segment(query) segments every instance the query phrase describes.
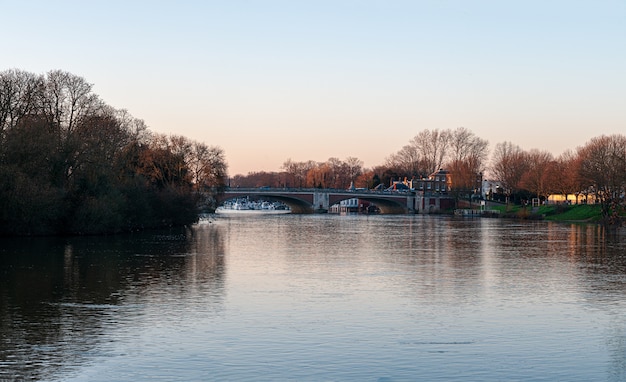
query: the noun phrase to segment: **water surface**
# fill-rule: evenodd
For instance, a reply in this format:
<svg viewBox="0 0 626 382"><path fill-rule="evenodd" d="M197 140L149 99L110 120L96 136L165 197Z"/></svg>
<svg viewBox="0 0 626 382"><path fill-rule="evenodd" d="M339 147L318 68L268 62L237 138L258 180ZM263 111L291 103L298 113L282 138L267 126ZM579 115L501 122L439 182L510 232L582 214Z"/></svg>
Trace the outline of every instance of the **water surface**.
<svg viewBox="0 0 626 382"><path fill-rule="evenodd" d="M250 215L243 217L218 215L191 228L109 237L3 239L0 254L0 380L88 381L305 380L405 381L422 380L625 381L626 377L626 240L623 232L612 233L596 226L423 216Z"/></svg>

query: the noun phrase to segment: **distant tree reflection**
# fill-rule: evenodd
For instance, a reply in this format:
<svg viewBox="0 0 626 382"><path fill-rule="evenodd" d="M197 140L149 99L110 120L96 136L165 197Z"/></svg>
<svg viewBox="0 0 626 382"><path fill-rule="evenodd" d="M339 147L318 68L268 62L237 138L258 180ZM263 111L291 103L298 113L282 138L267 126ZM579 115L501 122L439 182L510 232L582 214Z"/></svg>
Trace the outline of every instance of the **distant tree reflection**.
<svg viewBox="0 0 626 382"><path fill-rule="evenodd" d="M208 226L198 229L173 229L156 233L145 233L110 237L39 238L29 240L3 239L3 250L0 254L0 330L2 337L0 344L0 380L34 380L49 379L56 374L83 363L92 351L114 345L100 340L105 332L117 329L121 323L130 323L140 319L153 305L167 301L177 301L194 294L212 309L219 309L222 302L225 269L223 240L217 227Z"/></svg>

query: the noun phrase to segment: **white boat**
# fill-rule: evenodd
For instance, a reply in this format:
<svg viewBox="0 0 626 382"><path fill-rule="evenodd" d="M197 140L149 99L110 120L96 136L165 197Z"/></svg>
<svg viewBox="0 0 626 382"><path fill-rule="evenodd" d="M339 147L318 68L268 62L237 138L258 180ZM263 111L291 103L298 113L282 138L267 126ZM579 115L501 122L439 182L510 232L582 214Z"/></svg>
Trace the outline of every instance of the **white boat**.
<svg viewBox="0 0 626 382"><path fill-rule="evenodd" d="M284 204L279 202L257 201L250 201L247 199L237 199L232 201L227 201L221 206L216 209L216 213L221 214L239 214L243 213L252 214L282 214L291 213L290 208Z"/></svg>
<svg viewBox="0 0 626 382"><path fill-rule="evenodd" d="M216 209L215 214L232 215L258 215L281 214L290 214L292 210L288 209L270 209L266 210L260 209L257 210L253 209L243 210L227 209L221 206Z"/></svg>
<svg viewBox="0 0 626 382"><path fill-rule="evenodd" d="M238 201L234 203L233 204L233 209L236 210L249 210L250 208L249 204L247 202L243 201Z"/></svg>

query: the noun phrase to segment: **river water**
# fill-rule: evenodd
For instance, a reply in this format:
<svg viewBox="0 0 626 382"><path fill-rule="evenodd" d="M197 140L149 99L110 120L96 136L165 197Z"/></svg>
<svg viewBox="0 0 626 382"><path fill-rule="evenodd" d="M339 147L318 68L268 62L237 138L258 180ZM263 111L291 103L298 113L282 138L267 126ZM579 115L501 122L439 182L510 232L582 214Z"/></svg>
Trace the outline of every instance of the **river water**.
<svg viewBox="0 0 626 382"><path fill-rule="evenodd" d="M626 235L590 225L424 216L253 215L235 216L217 215L190 228L106 237L1 239L0 257L0 380L60 381L480 381L626 381Z"/></svg>

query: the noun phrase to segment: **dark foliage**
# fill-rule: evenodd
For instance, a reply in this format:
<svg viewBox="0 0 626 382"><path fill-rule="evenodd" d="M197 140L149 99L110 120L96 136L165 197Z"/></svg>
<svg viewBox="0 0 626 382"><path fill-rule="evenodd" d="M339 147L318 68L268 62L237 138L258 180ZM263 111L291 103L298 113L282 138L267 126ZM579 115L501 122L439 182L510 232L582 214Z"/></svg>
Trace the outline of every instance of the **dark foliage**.
<svg viewBox="0 0 626 382"><path fill-rule="evenodd" d="M217 148L204 148L212 154L211 161L193 157L193 152L180 150L180 146L193 146L191 142L182 137L168 137L151 134L142 122L106 105L91 92L91 86L81 78L68 73L56 71L40 76L16 70L0 72L0 235L103 234L194 223L197 219L198 188L194 181L219 189L223 184L225 165L221 150ZM203 165L202 170L193 174L189 164Z"/></svg>

